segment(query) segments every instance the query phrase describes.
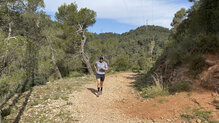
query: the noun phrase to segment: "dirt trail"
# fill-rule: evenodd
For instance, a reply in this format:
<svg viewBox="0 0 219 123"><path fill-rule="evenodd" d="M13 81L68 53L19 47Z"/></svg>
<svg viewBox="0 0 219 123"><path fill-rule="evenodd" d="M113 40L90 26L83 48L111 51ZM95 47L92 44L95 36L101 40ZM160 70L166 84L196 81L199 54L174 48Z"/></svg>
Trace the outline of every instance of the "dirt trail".
<svg viewBox="0 0 219 123"><path fill-rule="evenodd" d="M168 122L177 123L187 123L186 119L181 118L181 114L191 114L193 109L204 108L212 111L213 118L217 120L219 119L219 112L212 102L213 102L215 95L212 96L212 93L203 89L192 89L195 91L180 93L164 97L158 97L154 99L145 100L140 98L135 91L133 87L137 75L133 73L117 73L119 74L107 75L106 80L104 83L103 95L99 97L96 96L96 83L94 79L88 80L84 77L67 80L62 80L42 86L34 87L33 91L26 106L24 111L21 115L20 123L31 122L29 121L38 122L56 123L65 122L70 123L74 122L89 123L110 123L114 122L119 123L125 123L129 122L134 123L138 122L150 123L154 122L159 123L170 123ZM5 118L10 122L13 122L17 114L19 109L22 109L22 103L25 99L25 93L24 93L15 105L10 115ZM13 103L13 99L9 102L9 106ZM81 83L86 83L90 80L89 84L83 84L80 86ZM196 122L196 118L192 121Z"/></svg>
<svg viewBox="0 0 219 123"><path fill-rule="evenodd" d="M201 92L193 92L187 93L189 92L180 93L175 95L164 97L158 97L154 99L148 100L137 99L138 97L134 91L133 84L135 80L135 75L137 74L131 73L119 73L119 74L107 76L104 84L104 88L103 95L99 97L96 97L96 83L89 84L85 85L84 90L72 96L71 100L73 104L71 108L79 111L80 122L92 122L96 123L105 122L146 122L144 123L157 122L161 123L170 122L180 122L186 120L181 118L181 114L186 113L191 113L191 110L196 108L203 107L213 111L213 116L217 118L219 117L218 111L215 108L211 103L213 99L211 92L205 91Z"/></svg>
<svg viewBox="0 0 219 123"><path fill-rule="evenodd" d="M121 74L111 75L106 77L106 81L104 82L103 95L99 95L101 96L99 97L96 96L96 83L89 84L85 85L84 89L83 91L76 94L70 98L73 104L71 108L74 109L76 108L77 111L79 111L80 122L92 122L96 123L105 122L137 122L141 121L137 118L128 118L124 112L120 112L122 111L114 106L115 102L117 102L121 101L125 98L130 95L135 96L132 94L133 89L130 87L130 83L134 81L134 79L130 79L129 77L131 77L135 75L136 74L130 73L119 73Z"/></svg>

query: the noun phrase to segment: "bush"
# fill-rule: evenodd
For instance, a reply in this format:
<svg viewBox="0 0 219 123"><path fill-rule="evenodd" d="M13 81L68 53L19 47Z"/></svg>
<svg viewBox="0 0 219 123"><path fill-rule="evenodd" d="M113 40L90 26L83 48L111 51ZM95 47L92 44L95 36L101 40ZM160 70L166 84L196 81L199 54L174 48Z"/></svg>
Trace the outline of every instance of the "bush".
<svg viewBox="0 0 219 123"><path fill-rule="evenodd" d="M46 84L47 81L45 77L41 76L36 76L34 81L34 85L31 86L35 86L42 85Z"/></svg>
<svg viewBox="0 0 219 123"><path fill-rule="evenodd" d="M199 55L192 57L189 67L192 72L193 72L195 76L199 74L203 71L204 67L206 66L204 57L202 55Z"/></svg>
<svg viewBox="0 0 219 123"><path fill-rule="evenodd" d="M124 71L128 70L130 66L129 63L129 56L127 55L122 55L118 57L117 58L113 65L115 69L115 71Z"/></svg>
<svg viewBox="0 0 219 123"><path fill-rule="evenodd" d="M184 118L188 119L188 120L192 119L196 118L195 117L189 114L181 114L181 117Z"/></svg>
<svg viewBox="0 0 219 123"><path fill-rule="evenodd" d="M219 52L219 47L218 49L219 45L219 40L215 35L211 35L201 34L197 36L196 42L197 50L202 53L211 52Z"/></svg>
<svg viewBox="0 0 219 123"><path fill-rule="evenodd" d="M189 91L191 87L189 83L187 82L178 82L176 83L175 83L170 86L169 87L169 92L172 93L180 92Z"/></svg>
<svg viewBox="0 0 219 123"><path fill-rule="evenodd" d="M169 49L167 54L169 55L167 55L168 61L170 64L170 65L174 66L180 63L180 54L178 52L180 51L176 50L178 49L173 47Z"/></svg>
<svg viewBox="0 0 219 123"><path fill-rule="evenodd" d="M69 77L79 77L84 76L84 74L76 71L72 71L72 73L71 71Z"/></svg>
<svg viewBox="0 0 219 123"><path fill-rule="evenodd" d="M0 81L0 97L1 97L9 92L10 88L9 84L5 81Z"/></svg>
<svg viewBox="0 0 219 123"><path fill-rule="evenodd" d="M141 57L138 61L139 68L140 70L144 70L147 69L148 65L147 67L148 62L146 58L145 57Z"/></svg>
<svg viewBox="0 0 219 123"><path fill-rule="evenodd" d="M196 117L197 117L203 121L207 121L211 118L211 114L212 112L211 111L207 111L202 109L194 109L193 111Z"/></svg>
<svg viewBox="0 0 219 123"><path fill-rule="evenodd" d="M165 96L169 94L168 89L168 87L165 87L163 84L163 80L161 75L160 79L157 75L157 77L152 76L154 80L154 84L145 88L142 89L141 94L143 97L148 98L154 98L158 96Z"/></svg>
<svg viewBox="0 0 219 123"><path fill-rule="evenodd" d="M11 109L9 108L5 108L7 109L3 109L1 112L0 110L1 114L1 115L3 118L11 114Z"/></svg>
<svg viewBox="0 0 219 123"><path fill-rule="evenodd" d="M132 71L135 72L140 72L140 67L138 66L136 66L132 68Z"/></svg>

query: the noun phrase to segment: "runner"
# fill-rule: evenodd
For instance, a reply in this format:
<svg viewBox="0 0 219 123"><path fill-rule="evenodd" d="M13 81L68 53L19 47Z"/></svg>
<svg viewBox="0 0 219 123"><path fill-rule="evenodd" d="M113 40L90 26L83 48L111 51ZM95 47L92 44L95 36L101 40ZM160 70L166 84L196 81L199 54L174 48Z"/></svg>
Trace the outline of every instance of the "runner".
<svg viewBox="0 0 219 123"><path fill-rule="evenodd" d="M96 62L94 66L94 67L96 71L97 86L97 91L98 89L97 96L98 98L100 94L101 95L102 95L103 87L103 83L105 79L105 71L108 71L108 66L106 62L104 61L104 57L102 56L101 55L99 61Z"/></svg>

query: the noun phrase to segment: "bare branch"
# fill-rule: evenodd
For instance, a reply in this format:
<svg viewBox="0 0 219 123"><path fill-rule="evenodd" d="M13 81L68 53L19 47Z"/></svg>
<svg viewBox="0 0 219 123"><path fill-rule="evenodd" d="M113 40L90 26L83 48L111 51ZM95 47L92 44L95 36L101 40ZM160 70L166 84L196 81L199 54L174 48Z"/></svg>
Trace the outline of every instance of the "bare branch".
<svg viewBox="0 0 219 123"><path fill-rule="evenodd" d="M11 35L12 31L12 22L10 22L8 26L8 36L5 40L5 42L8 44L7 40L8 41L12 39L17 39L16 36L12 37Z"/></svg>

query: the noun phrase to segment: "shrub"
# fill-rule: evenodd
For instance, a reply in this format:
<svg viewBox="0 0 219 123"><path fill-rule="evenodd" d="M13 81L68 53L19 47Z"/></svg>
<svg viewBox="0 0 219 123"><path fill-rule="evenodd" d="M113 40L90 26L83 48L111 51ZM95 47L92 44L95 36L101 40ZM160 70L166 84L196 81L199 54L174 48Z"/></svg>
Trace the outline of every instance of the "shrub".
<svg viewBox="0 0 219 123"><path fill-rule="evenodd" d="M211 115L209 115L213 112L209 111L208 111L200 109L194 109L193 111L196 117L197 117L203 121L208 121L211 117Z"/></svg>
<svg viewBox="0 0 219 123"><path fill-rule="evenodd" d="M129 63L129 56L127 55L122 55L118 57L117 58L113 65L116 71L124 71L128 70L130 66Z"/></svg>
<svg viewBox="0 0 219 123"><path fill-rule="evenodd" d="M197 36L196 42L197 50L202 53L209 52L218 52L219 50L219 40L215 35L211 35L201 34Z"/></svg>
<svg viewBox="0 0 219 123"><path fill-rule="evenodd" d="M132 69L133 72L140 72L140 67L138 66L134 66Z"/></svg>
<svg viewBox="0 0 219 123"><path fill-rule="evenodd" d="M1 115L3 118L11 114L11 109L9 108L5 108L7 109L3 109L1 112Z"/></svg>
<svg viewBox="0 0 219 123"><path fill-rule="evenodd" d="M70 72L69 78L70 77L79 77L84 76L84 74L80 72L74 71Z"/></svg>
<svg viewBox="0 0 219 123"><path fill-rule="evenodd" d="M0 97L1 97L9 92L10 88L9 90L10 87L9 84L5 81L0 81Z"/></svg>
<svg viewBox="0 0 219 123"><path fill-rule="evenodd" d="M168 55L167 58L168 56L168 61L170 64L170 65L174 66L180 63L180 56L179 58L180 54L179 54L177 49L173 47L174 48L170 48L168 51Z"/></svg>
<svg viewBox="0 0 219 123"><path fill-rule="evenodd" d="M181 117L184 118L185 118L190 121L192 119L200 119L203 123L205 121L209 121L210 117L211 119L211 113L213 112L206 110L205 111L202 107L198 109L193 109L193 113L191 114L181 114Z"/></svg>
<svg viewBox="0 0 219 123"><path fill-rule="evenodd" d="M142 58L138 59L138 63L139 67L140 70L144 70L147 69L148 65L146 64L148 64L148 60L144 57L140 57Z"/></svg>
<svg viewBox="0 0 219 123"><path fill-rule="evenodd" d="M203 71L204 67L206 66L204 57L202 55L199 55L192 57L189 67L191 71L192 71L195 76L199 74Z"/></svg>
<svg viewBox="0 0 219 123"><path fill-rule="evenodd" d="M172 93L180 92L189 91L191 87L189 83L187 82L177 82L175 83L170 86L169 87L169 92Z"/></svg>
<svg viewBox="0 0 219 123"><path fill-rule="evenodd" d="M36 76L34 81L34 85L31 86L34 86L42 85L46 84L47 81L45 77L43 76L38 76L40 75Z"/></svg>
<svg viewBox="0 0 219 123"><path fill-rule="evenodd" d="M181 117L184 118L188 119L188 120L192 119L196 118L195 117L189 114L181 114Z"/></svg>
<svg viewBox="0 0 219 123"><path fill-rule="evenodd" d="M168 87L165 87L163 84L163 80L161 75L160 79L157 74L155 78L155 76L152 76L154 81L154 84L145 88L142 89L141 95L146 98L154 98L158 96L165 96L169 94L168 89Z"/></svg>

